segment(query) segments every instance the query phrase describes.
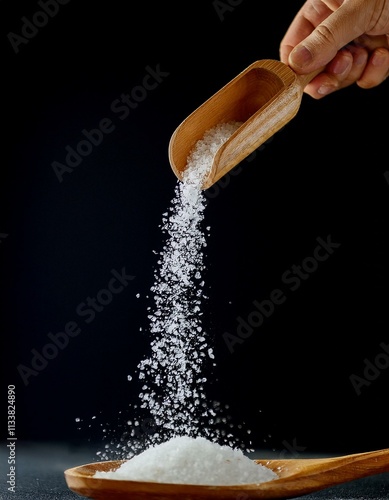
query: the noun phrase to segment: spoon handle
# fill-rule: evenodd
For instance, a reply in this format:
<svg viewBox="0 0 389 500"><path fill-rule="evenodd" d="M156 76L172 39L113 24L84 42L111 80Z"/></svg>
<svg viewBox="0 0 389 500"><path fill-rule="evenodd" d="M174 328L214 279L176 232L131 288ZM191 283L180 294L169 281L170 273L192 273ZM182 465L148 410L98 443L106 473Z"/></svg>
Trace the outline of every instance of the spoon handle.
<svg viewBox="0 0 389 500"><path fill-rule="evenodd" d="M324 485L333 485L377 474L389 472L389 449L382 449L382 450L359 453L337 457L323 458L318 458L271 460L273 470L278 469L281 479L285 475L285 480L292 469L294 479L306 480L315 477L315 480ZM257 463L266 464L265 460L256 461Z"/></svg>
<svg viewBox="0 0 389 500"><path fill-rule="evenodd" d="M363 477L380 473L389 472L389 449L382 449L382 450L359 453L332 459L332 466L339 467L341 475L343 473L351 479L357 477Z"/></svg>

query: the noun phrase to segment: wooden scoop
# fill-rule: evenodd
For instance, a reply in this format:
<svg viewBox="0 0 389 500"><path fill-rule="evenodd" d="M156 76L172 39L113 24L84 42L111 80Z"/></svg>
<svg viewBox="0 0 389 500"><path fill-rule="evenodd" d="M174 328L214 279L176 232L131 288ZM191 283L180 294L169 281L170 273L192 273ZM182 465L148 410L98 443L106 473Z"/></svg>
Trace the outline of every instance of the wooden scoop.
<svg viewBox="0 0 389 500"><path fill-rule="evenodd" d="M124 461L109 461L89 464L65 470L65 478L68 486L71 490L79 495L97 500L116 500L120 499L155 500L233 500L240 498L247 500L292 498L372 475L389 472L389 449L382 450L353 454L339 457L263 460L255 460L256 464L261 464L275 472L280 478L258 484L246 484L227 486L216 486L146 482L97 478L93 477L96 471L112 471L117 469Z"/></svg>
<svg viewBox="0 0 389 500"><path fill-rule="evenodd" d="M216 153L209 175L205 178L202 188L207 189L272 136L295 116L300 106L304 88L323 68L306 75L297 75L288 65L276 60L261 60L254 62L189 115L177 128L170 139L168 152L170 163L174 173L180 180L187 165L188 155L197 142L204 136L205 132L218 124L233 121L243 122L236 132L226 141Z"/></svg>

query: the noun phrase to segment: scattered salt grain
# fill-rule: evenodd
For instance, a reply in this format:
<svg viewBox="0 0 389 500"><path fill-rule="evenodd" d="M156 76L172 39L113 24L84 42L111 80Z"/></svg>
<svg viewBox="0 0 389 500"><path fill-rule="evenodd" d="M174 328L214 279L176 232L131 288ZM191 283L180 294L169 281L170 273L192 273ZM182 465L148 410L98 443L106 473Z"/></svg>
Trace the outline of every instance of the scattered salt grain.
<svg viewBox="0 0 389 500"><path fill-rule="evenodd" d="M115 471L97 471L93 477L121 480L129 480L178 484L219 485L257 484L273 480L279 477L270 469L250 459L237 449L219 445L201 437L193 438L186 436L181 436L151 447L145 451L125 462Z"/></svg>

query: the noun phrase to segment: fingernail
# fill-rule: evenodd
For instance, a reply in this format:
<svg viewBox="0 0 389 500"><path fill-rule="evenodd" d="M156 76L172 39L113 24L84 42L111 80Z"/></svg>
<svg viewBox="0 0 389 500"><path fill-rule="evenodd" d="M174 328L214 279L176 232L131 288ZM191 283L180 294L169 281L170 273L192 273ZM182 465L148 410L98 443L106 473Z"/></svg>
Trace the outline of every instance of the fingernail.
<svg viewBox="0 0 389 500"><path fill-rule="evenodd" d="M387 55L387 51L383 52L380 52L378 48L376 51L377 52L374 52L371 58L371 61L374 66L379 67L386 65L388 60Z"/></svg>
<svg viewBox="0 0 389 500"><path fill-rule="evenodd" d="M354 61L356 65L365 65L367 61L368 56L366 52L361 52L363 53L358 54L354 57Z"/></svg>
<svg viewBox="0 0 389 500"><path fill-rule="evenodd" d="M312 61L312 55L308 49L303 45L301 45L297 47L290 53L290 60L293 65L300 67L302 67L308 64Z"/></svg>
<svg viewBox="0 0 389 500"><path fill-rule="evenodd" d="M335 90L335 88L334 86L326 85L322 85L318 88L317 93L324 96L325 95L329 94Z"/></svg>
<svg viewBox="0 0 389 500"><path fill-rule="evenodd" d="M347 71L351 66L352 62L349 58L343 57L337 60L336 60L332 67L332 72L337 75L341 75Z"/></svg>

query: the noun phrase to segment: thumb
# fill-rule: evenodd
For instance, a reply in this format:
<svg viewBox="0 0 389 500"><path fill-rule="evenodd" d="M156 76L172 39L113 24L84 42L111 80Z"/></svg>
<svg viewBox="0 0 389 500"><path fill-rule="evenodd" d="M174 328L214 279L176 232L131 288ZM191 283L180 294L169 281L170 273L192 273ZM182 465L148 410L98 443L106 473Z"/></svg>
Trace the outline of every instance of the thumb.
<svg viewBox="0 0 389 500"><path fill-rule="evenodd" d="M313 32L309 35L290 52L289 59L289 64L292 68L301 73L307 73L319 68L327 65L335 56L340 49L362 34L366 32L367 28L366 21L367 17L366 12L360 2L348 2L346 1L320 24L315 28Z"/></svg>

